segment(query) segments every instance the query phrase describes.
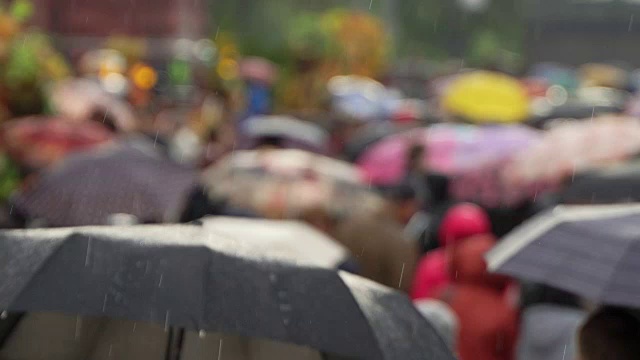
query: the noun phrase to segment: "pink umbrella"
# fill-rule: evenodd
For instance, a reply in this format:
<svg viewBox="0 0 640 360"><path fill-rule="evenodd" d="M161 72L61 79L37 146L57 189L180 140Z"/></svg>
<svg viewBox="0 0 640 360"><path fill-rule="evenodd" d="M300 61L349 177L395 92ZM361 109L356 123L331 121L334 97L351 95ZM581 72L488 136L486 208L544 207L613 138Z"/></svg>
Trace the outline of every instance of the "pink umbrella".
<svg viewBox="0 0 640 360"><path fill-rule="evenodd" d="M507 186L531 186L537 184L559 185L566 179L578 172L605 165L621 162L640 152L640 121L632 118L608 116L591 120L571 121L563 122L549 130L541 142L527 150L515 156L505 168L503 175Z"/></svg>
<svg viewBox="0 0 640 360"><path fill-rule="evenodd" d="M413 145L423 145L426 149L424 163L430 170L451 176L457 176L474 169L483 164L489 164L494 161L519 150L527 147L539 138L539 133L523 126L514 125L498 126L483 126L452 124L439 124L428 128L420 128L386 138L373 146L361 156L357 163L373 184L378 185L391 185L402 180L406 171L406 158L407 150Z"/></svg>

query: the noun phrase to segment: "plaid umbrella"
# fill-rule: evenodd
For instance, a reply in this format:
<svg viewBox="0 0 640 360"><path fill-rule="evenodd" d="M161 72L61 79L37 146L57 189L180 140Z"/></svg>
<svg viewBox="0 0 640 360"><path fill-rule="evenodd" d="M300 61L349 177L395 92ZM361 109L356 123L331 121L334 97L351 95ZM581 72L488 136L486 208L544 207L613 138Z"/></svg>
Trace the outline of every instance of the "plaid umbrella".
<svg viewBox="0 0 640 360"><path fill-rule="evenodd" d="M640 307L640 282L637 275L640 271L640 264L637 260L640 256L640 206L636 204L611 206L562 206L538 215L506 236L487 256L488 265L491 270L573 292L586 298L606 304L633 307Z"/></svg>
<svg viewBox="0 0 640 360"><path fill-rule="evenodd" d="M17 194L12 200L15 207L28 218L44 220L48 226L65 226L98 225L106 224L110 215L121 213L130 214L145 222L162 222L175 218L180 210L189 191L196 182L196 171L164 159L148 139L128 139L103 148L69 157L66 161L44 173L33 186Z"/></svg>
<svg viewBox="0 0 640 360"><path fill-rule="evenodd" d="M177 327L193 333L214 332L266 339L307 346L332 355L377 360L391 359L418 360L453 360L452 356L444 343L427 321L421 317L408 298L393 290L358 277L318 265L296 251L268 245L282 243L260 226L251 232L217 221L207 227L192 225L167 225L20 230L0 233L0 277L12 280L0 282L0 308L17 312L55 312L83 316L95 316L139 322L142 328L154 323L159 328L160 344L167 344L172 338L161 328ZM127 337L109 349L114 358L127 359L136 357L120 357L118 353L129 338L138 336L127 326ZM71 338L87 340L91 335L85 327L72 329ZM86 359L90 356L60 357L44 356L48 359ZM84 344L71 341L63 351L69 351ZM185 341L174 348L188 352L189 342ZM162 354L151 357L146 353L144 359L161 359ZM29 337L29 349L34 346L34 337ZM49 340L42 346L55 347ZM252 221L245 221L245 228L251 227ZM305 241L306 234L296 240Z"/></svg>
<svg viewBox="0 0 640 360"><path fill-rule="evenodd" d="M112 134L101 124L87 122L79 124L74 124L61 117L30 117L14 120L5 124L1 131L3 145L10 157L19 164L34 169L40 169L54 164L73 152L85 150L108 141L112 139Z"/></svg>
<svg viewBox="0 0 640 360"><path fill-rule="evenodd" d="M336 214L343 214L349 212L366 212L380 208L385 202L360 181L360 174L351 164L300 150L269 150L267 151L237 151L205 171L202 181L212 199L227 199L236 207L254 210L266 216L270 213L278 213L285 217L296 216L307 210L321 208Z"/></svg>

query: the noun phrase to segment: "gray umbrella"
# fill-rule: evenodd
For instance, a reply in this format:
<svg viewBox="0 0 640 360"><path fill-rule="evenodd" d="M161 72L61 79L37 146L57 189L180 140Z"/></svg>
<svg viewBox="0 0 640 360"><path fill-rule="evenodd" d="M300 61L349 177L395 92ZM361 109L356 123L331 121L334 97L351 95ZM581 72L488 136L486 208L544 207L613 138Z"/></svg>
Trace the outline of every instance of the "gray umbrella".
<svg viewBox="0 0 640 360"><path fill-rule="evenodd" d="M11 280L0 282L0 308L16 312L59 312L84 316L105 316L177 327L255 337L308 346L328 353L370 359L452 359L446 346L433 329L418 313L407 298L392 290L352 275L321 267L299 256L298 252L273 251L267 246L259 246L246 235L232 236L232 229L216 231L216 226L179 225L18 230L0 233L0 278Z"/></svg>
<svg viewBox="0 0 640 360"><path fill-rule="evenodd" d="M60 226L106 225L110 215L121 213L131 214L144 222L162 222L176 218L190 190L196 183L197 172L169 160L160 153L160 147L145 138L137 138L124 141L70 157L58 166L44 173L33 187L16 195L12 200L13 206L27 218L43 220L46 225L55 227Z"/></svg>
<svg viewBox="0 0 640 360"><path fill-rule="evenodd" d="M621 306L640 307L640 281L638 277L640 270L640 237L640 204L610 206L561 206L537 216L509 234L487 256L488 265L491 270L560 288L602 303Z"/></svg>

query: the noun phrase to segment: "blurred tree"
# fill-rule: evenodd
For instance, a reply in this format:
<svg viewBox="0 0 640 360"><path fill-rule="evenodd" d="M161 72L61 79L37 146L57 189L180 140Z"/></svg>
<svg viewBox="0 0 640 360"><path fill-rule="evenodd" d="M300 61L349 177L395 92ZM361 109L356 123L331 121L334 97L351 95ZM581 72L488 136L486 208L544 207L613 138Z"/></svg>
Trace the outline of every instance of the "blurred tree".
<svg viewBox="0 0 640 360"><path fill-rule="evenodd" d="M498 58L503 53L519 54L524 32L524 22L518 7L520 0L495 0L479 1L476 12L464 9L461 4L462 0L330 0L301 2L294 0L219 0L212 3L213 32L225 30L237 34L242 54L264 56L280 64L287 64L290 56L286 46L288 30L291 20L304 12L321 12L335 7L352 8L369 11L384 18L388 29L393 34L396 53L400 56L424 56L436 59L451 57L465 58L474 64L482 65L487 62L488 46L491 42L500 50L494 52Z"/></svg>

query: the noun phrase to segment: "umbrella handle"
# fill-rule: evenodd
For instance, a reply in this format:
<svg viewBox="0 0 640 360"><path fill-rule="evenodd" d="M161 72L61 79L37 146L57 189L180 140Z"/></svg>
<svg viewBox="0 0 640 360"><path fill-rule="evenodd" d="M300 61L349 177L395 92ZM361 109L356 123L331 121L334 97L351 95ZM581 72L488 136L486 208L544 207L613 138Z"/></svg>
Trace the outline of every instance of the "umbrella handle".
<svg viewBox="0 0 640 360"><path fill-rule="evenodd" d="M185 330L182 328L171 327L168 331L167 348L165 354L165 360L180 360L184 339Z"/></svg>

